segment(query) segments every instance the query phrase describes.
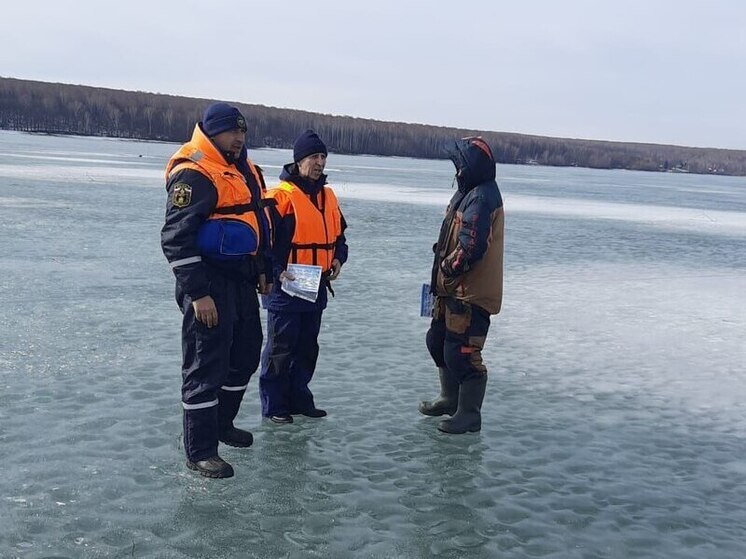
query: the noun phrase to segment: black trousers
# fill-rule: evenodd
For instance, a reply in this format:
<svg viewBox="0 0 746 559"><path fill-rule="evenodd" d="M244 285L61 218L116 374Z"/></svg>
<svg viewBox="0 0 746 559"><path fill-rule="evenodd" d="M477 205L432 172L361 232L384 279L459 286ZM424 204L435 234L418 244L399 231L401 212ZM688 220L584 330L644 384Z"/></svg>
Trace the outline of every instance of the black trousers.
<svg viewBox="0 0 746 559"><path fill-rule="evenodd" d="M490 325L490 314L480 307L449 297L436 297L431 324L426 337L427 347L437 367L446 367L460 384L467 380L481 377L487 373L487 369L482 360L481 352L484 346Z"/></svg>
<svg viewBox="0 0 746 559"><path fill-rule="evenodd" d="M182 332L182 402L184 409L184 444L187 458L193 461L202 460L216 455L220 428L230 424L238 411L241 399L251 377L258 367L262 342L262 333L256 287L252 283L228 277L216 272L210 275L210 295L214 299L218 314L218 325L210 329L195 318L191 298L177 287L176 298L183 313Z"/></svg>

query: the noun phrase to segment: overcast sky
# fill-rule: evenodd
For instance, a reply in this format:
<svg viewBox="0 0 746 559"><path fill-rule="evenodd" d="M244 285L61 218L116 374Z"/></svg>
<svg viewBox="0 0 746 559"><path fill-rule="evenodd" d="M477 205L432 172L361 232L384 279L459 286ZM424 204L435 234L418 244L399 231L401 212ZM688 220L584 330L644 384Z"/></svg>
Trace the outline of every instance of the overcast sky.
<svg viewBox="0 0 746 559"><path fill-rule="evenodd" d="M383 0L251 1L133 0L118 2L99 0L21 2L6 0L0 10L0 76L183 95L380 119L553 136L746 149L746 2L739 0L624 0L429 1Z"/></svg>

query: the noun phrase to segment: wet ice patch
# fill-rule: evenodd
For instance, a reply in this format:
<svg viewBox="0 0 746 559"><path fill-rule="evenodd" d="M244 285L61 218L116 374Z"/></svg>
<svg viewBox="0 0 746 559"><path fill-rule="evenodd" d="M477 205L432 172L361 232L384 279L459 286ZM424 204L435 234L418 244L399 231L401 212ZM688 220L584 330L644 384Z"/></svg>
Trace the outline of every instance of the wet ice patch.
<svg viewBox="0 0 746 559"><path fill-rule="evenodd" d="M527 213L571 218L620 221L641 224L658 228L714 234L746 235L746 214L740 212L625 203L603 202L571 198L532 196L503 192L506 213ZM376 183L344 183L335 187L340 198L440 206L445 208L453 194L453 190L420 188Z"/></svg>
<svg viewBox="0 0 746 559"><path fill-rule="evenodd" d="M72 165L56 166L50 173L50 167L43 165L34 166L23 165L0 164L0 178L9 179L18 179L73 183L119 183L123 181L144 183L161 186L164 184L164 170L152 167L139 167L133 168L129 166L122 168L117 167Z"/></svg>
<svg viewBox="0 0 746 559"><path fill-rule="evenodd" d="M506 196L506 211L521 212L574 218L611 220L637 223L661 228L719 234L746 235L746 214L737 212L626 203L600 202L569 198L554 198L511 194Z"/></svg>

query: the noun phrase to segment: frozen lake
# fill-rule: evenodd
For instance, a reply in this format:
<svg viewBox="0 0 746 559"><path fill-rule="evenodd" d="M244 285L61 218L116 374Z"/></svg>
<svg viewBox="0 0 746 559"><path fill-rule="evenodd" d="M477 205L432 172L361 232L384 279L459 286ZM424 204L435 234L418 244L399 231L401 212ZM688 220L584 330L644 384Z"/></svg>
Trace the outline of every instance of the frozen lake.
<svg viewBox="0 0 746 559"><path fill-rule="evenodd" d="M483 357L490 371L481 433L453 437L436 431L437 420L417 414L418 401L436 395L438 381L423 341L429 320L418 317L420 284L429 279L432 246L451 190L453 172L450 162L330 155L327 170L349 224L350 261L343 269L322 328L320 362L311 388L330 417L282 426L261 422L255 375L236 424L253 430L257 442L248 450L221 448L221 454L236 467L235 479L211 481L185 470L181 440L179 312L173 299L173 277L158 245L164 210L163 166L176 145L102 139L36 136L0 131L0 465L0 557L498 558L730 558L746 556L746 184L745 178L511 166L497 167L506 208L506 269L503 313L494 319ZM252 150L251 155L274 185L289 150Z"/></svg>

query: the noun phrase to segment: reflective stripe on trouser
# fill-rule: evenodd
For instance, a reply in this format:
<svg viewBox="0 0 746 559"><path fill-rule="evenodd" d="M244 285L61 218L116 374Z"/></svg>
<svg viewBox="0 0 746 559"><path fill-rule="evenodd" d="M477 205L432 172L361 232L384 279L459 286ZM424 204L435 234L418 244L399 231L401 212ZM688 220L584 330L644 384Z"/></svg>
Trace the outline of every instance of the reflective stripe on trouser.
<svg viewBox="0 0 746 559"><path fill-rule="evenodd" d="M267 343L262 354L262 361L260 379L260 390L263 416L284 415L309 411L315 408L313 396L308 386L313 376L319 352L318 338L323 310L308 312L268 312L267 325Z"/></svg>
<svg viewBox="0 0 746 559"><path fill-rule="evenodd" d="M186 455L192 461L202 460L217 454L219 419L222 425L232 421L238 411L244 388L239 391L221 390L221 387L245 387L258 365L262 341L262 333L255 287L247 283L229 279L217 273L210 273L210 294L215 302L218 314L218 325L209 329L195 318L191 298L177 289L177 300L183 311L182 336L183 364L182 369L182 402L185 408L184 441ZM199 407L211 402L217 404L206 408ZM230 391L234 396L225 397Z"/></svg>
<svg viewBox="0 0 746 559"><path fill-rule="evenodd" d="M490 325L490 314L480 307L448 297L437 297L434 305L432 321L426 339L428 349L437 367L446 367L460 383L471 378L479 378L487 373L481 354Z"/></svg>

